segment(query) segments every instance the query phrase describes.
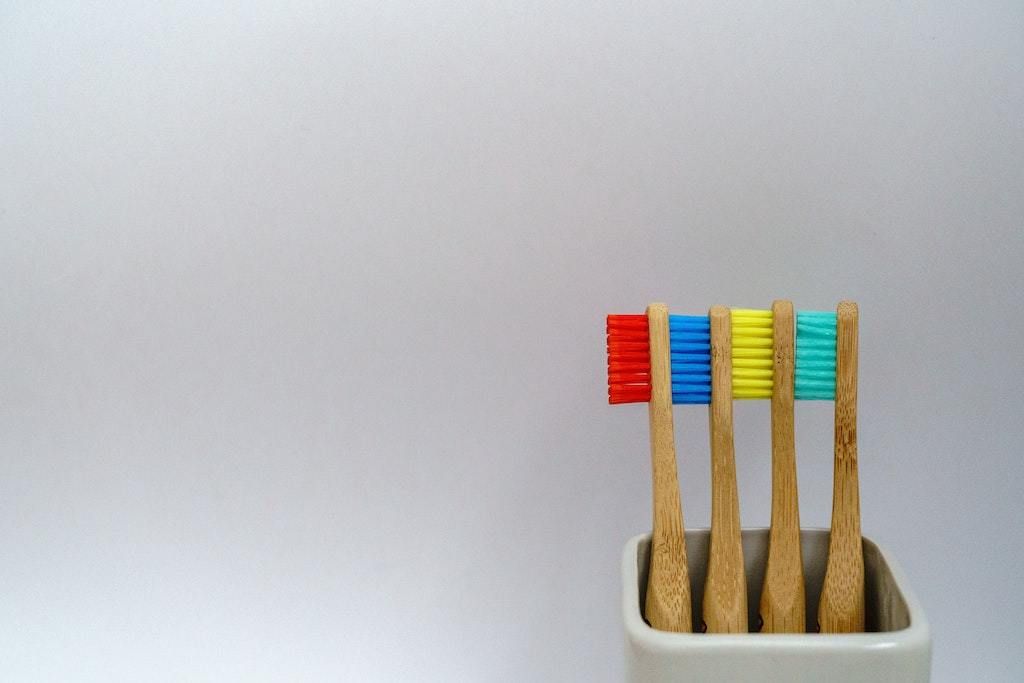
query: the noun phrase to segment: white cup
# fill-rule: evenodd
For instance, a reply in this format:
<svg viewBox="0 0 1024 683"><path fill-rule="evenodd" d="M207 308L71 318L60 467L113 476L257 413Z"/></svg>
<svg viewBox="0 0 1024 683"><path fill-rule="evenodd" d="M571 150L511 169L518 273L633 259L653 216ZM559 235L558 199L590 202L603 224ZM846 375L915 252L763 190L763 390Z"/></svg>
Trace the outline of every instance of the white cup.
<svg viewBox="0 0 1024 683"><path fill-rule="evenodd" d="M889 554L864 537L866 634L734 634L674 633L655 630L645 622L642 614L649 556L649 534L631 538L625 546L623 561L623 611L627 650L627 680L636 683L729 682L783 683L821 681L832 683L916 683L930 680L931 643L929 627L919 604L908 588L906 578ZM826 564L829 530L805 528L801 533L806 592L808 628L817 624L817 608ZM749 628L757 628L759 599L767 556L768 530L746 529L742 531L747 587ZM709 538L707 528L685 532L694 624L699 625Z"/></svg>

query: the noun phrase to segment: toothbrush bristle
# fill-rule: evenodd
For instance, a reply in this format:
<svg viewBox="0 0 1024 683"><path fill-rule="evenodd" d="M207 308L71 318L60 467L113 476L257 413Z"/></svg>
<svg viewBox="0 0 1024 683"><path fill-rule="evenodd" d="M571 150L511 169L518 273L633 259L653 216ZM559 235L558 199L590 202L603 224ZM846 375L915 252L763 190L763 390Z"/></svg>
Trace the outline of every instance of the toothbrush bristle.
<svg viewBox="0 0 1024 683"><path fill-rule="evenodd" d="M608 384L609 404L648 402L651 394L649 332L647 315L607 315Z"/></svg>
<svg viewBox="0 0 1024 683"><path fill-rule="evenodd" d="M674 404L709 404L711 396L710 324L708 316L695 316L669 315L669 324L671 360L672 398Z"/></svg>
<svg viewBox="0 0 1024 683"><path fill-rule="evenodd" d="M796 315L796 352L794 377L795 383L795 398L803 400L835 400L836 362L836 312L798 311Z"/></svg>
<svg viewBox="0 0 1024 683"><path fill-rule="evenodd" d="M739 399L763 399L772 397L774 356L773 341L773 315L771 310L731 309L731 315L733 375L732 379L733 397Z"/></svg>

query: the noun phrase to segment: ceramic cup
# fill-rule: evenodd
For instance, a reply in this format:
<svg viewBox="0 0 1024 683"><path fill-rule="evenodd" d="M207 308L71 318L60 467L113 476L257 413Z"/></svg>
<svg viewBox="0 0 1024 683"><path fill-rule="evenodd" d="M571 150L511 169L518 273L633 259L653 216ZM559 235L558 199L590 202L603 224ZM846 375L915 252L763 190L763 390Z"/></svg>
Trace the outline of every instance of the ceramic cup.
<svg viewBox="0 0 1024 683"><path fill-rule="evenodd" d="M685 532L695 632L684 634L656 631L645 622L642 614L649 557L650 535L634 536L625 546L623 564L623 612L627 650L627 680L636 683L731 682L754 681L758 683L827 681L831 683L916 683L930 680L931 641L927 621L904 576L889 554L868 538L863 539L865 570L865 611L867 632L855 634L704 634L698 632L709 541L708 529L695 529ZM800 533L806 586L807 622L810 628L817 623L817 607L826 565L829 530L805 529ZM767 557L768 529L746 529L742 531L748 602L748 622L750 630L757 628L760 591Z"/></svg>

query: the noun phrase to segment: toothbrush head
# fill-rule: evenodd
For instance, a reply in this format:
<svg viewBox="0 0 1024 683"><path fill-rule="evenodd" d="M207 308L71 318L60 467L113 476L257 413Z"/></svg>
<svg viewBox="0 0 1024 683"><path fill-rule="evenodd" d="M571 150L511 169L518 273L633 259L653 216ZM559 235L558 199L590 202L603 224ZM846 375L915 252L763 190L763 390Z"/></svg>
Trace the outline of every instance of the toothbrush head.
<svg viewBox="0 0 1024 683"><path fill-rule="evenodd" d="M739 309L731 309L732 348L732 362L733 372L732 379L733 397L737 399L764 399L772 397L774 359L773 336L773 315L771 310Z"/></svg>
<svg viewBox="0 0 1024 683"><path fill-rule="evenodd" d="M710 324L708 316L669 315L669 324L671 365L672 403L677 404L709 404L711 396Z"/></svg>
<svg viewBox="0 0 1024 683"><path fill-rule="evenodd" d="M836 312L797 311L796 319L795 398L806 400L834 400L836 380Z"/></svg>
<svg viewBox="0 0 1024 683"><path fill-rule="evenodd" d="M648 319L646 315L607 315L608 386L609 404L649 402L651 394L651 374Z"/></svg>

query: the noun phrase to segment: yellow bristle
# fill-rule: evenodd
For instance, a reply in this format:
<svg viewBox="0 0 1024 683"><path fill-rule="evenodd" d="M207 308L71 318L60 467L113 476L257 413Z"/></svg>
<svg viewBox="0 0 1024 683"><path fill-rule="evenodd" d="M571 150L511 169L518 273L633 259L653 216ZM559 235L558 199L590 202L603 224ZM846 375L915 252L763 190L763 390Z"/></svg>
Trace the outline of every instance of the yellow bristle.
<svg viewBox="0 0 1024 683"><path fill-rule="evenodd" d="M733 371L732 378L733 396L737 399L766 399L772 396L774 351L773 344L773 318L771 310L742 309L731 309Z"/></svg>

